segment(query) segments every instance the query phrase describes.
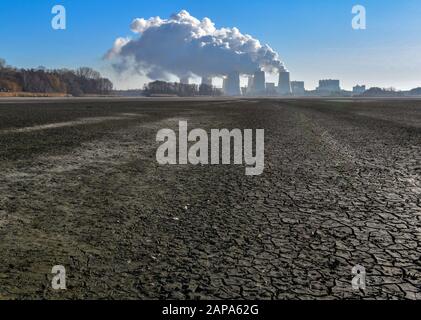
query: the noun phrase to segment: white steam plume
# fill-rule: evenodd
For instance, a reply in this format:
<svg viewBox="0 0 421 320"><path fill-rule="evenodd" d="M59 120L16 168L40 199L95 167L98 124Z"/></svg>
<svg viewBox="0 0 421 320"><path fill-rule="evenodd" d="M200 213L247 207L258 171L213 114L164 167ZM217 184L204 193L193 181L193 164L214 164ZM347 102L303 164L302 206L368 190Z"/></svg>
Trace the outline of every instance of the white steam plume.
<svg viewBox="0 0 421 320"><path fill-rule="evenodd" d="M262 45L258 40L247 34L243 34L236 28L225 28L217 29L214 24L209 18L205 18L201 21L190 15L187 11L183 10L167 19L156 17L146 20L142 18L134 20L131 25L131 30L140 36L134 39L118 38L104 58L113 60L113 66L120 71L131 69L152 79L166 79L171 74L180 77L195 75L202 77L227 75L234 71L244 74L252 74L260 68L270 72L285 69L276 52L267 45Z"/></svg>

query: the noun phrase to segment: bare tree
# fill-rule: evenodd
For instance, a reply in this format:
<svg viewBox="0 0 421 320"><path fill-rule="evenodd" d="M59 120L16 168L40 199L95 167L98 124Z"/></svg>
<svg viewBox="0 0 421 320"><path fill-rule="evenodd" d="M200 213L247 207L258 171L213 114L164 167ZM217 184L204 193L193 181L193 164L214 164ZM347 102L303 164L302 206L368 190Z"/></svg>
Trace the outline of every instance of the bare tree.
<svg viewBox="0 0 421 320"><path fill-rule="evenodd" d="M92 79L97 80L101 78L101 76L99 72L88 67L82 67L76 70L76 75L79 77L88 79Z"/></svg>
<svg viewBox="0 0 421 320"><path fill-rule="evenodd" d="M9 91L16 92L18 91L40 93L66 93L78 96L86 94L109 94L113 88L113 84L109 79L101 78L100 73L88 67L81 68L76 71L66 69L50 70L42 66L32 69L19 69L6 66L5 59L0 59L0 91Z"/></svg>

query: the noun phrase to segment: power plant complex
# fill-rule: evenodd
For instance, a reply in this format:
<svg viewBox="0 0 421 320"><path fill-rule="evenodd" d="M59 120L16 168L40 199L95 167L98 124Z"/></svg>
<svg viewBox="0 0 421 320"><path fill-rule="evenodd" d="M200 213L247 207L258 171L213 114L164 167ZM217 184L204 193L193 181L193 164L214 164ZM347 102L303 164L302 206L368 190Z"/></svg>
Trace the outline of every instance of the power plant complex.
<svg viewBox="0 0 421 320"><path fill-rule="evenodd" d="M271 82L266 82L266 75L264 71L260 69L255 71L252 75L244 75L237 71L234 71L223 77L222 93L227 96L297 96L331 96L338 95L349 96L363 94L366 90L366 86L362 85L358 85L349 92L340 88L340 80L327 79L319 81L319 86L314 90L310 91L306 90L304 81L291 81L290 72L283 67L279 69L278 78L278 84ZM213 87L213 78L209 76L202 77L201 85ZM241 76L247 76L247 87L241 87ZM189 77L182 77L179 81L183 84L189 84Z"/></svg>
<svg viewBox="0 0 421 320"><path fill-rule="evenodd" d="M278 86L274 83L269 82L268 84L266 81L266 73L262 70L256 70L253 75L248 75L248 80L247 87L241 89L240 72L233 72L223 78L223 85L222 90L225 95L230 96L240 96L238 95L254 96L279 95L286 96L292 94L290 76L289 72L285 70L280 70L279 75L279 79Z"/></svg>

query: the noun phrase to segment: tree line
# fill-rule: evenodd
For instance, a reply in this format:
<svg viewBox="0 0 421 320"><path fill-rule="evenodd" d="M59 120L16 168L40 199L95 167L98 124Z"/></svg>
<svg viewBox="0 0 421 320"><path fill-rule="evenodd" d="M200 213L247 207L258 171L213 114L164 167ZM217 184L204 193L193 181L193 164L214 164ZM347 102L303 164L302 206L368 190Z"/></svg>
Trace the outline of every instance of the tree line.
<svg viewBox="0 0 421 320"><path fill-rule="evenodd" d="M203 96L222 96L222 90L218 89L211 85L203 84L199 86L195 84L188 84L176 83L161 81L155 81L149 83L144 86L144 95L149 96L164 95L168 95L184 97Z"/></svg>
<svg viewBox="0 0 421 320"><path fill-rule="evenodd" d="M6 61L0 58L0 92L20 92L43 93L58 93L69 94L75 96L79 96L87 94L109 94L113 89L113 84L109 79L101 77L100 73L88 67L83 67L76 70L62 69L57 69L49 70L43 67L39 67L35 69L19 69L6 65Z"/></svg>
<svg viewBox="0 0 421 320"><path fill-rule="evenodd" d="M359 96L366 97L394 97L415 96L421 96L421 89L420 87L412 89L408 91L399 91L393 88L382 88L374 87L369 89Z"/></svg>

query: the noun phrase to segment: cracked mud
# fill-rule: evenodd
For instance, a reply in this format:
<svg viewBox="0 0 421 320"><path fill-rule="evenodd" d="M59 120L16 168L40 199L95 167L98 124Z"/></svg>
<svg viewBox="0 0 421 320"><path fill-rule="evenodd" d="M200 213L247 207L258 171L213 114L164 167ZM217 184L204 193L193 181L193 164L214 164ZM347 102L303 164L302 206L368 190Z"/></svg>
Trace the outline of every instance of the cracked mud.
<svg viewBox="0 0 421 320"><path fill-rule="evenodd" d="M226 100L210 101L102 101L0 103L0 299L256 299L421 299L421 101ZM159 166L155 159L157 131L163 128L178 129L178 120L187 120L190 128L265 129L265 171L261 176L247 177L242 166ZM58 292L51 289L51 267L64 264L67 274L67 290ZM367 291L353 291L351 283L353 266L362 264L367 270Z"/></svg>

